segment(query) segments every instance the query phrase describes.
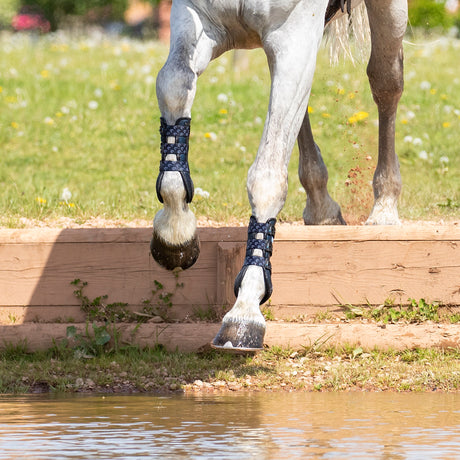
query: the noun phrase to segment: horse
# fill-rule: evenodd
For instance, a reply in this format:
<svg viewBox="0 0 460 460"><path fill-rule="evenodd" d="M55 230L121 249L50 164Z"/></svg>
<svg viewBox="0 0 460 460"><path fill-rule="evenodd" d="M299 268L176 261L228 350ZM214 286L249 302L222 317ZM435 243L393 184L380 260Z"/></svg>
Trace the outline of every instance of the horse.
<svg viewBox="0 0 460 460"><path fill-rule="evenodd" d="M269 106L259 147L254 161L248 171L247 190L252 212L248 226L246 254L242 268L235 280L235 303L224 317L220 329L211 344L214 348L239 352L255 352L262 348L266 325L259 306L270 298L272 290L270 257L273 249L276 219L286 200L288 176L287 167L296 139L299 147L299 178L308 195L302 217L306 225L346 225L339 206L330 196L327 189L328 174L318 145L314 142L307 109L316 63L316 58L325 27L341 15L349 14L362 0L175 0L172 4L170 50L166 62L157 75L156 88L160 112L161 158L156 190L159 201L164 205L154 218L150 249L155 260L166 269L189 268L197 260L200 248L195 217L188 205L192 200L194 191L188 163L188 142L191 125L191 112L198 78L212 60L229 50L263 48L267 58L271 79ZM379 117L378 163L373 178L374 204L366 224L399 225L397 202L401 189L401 177L395 147L395 121L397 108L403 89L403 60L402 41L407 25L407 0L364 0L369 22L371 45L367 74Z"/></svg>

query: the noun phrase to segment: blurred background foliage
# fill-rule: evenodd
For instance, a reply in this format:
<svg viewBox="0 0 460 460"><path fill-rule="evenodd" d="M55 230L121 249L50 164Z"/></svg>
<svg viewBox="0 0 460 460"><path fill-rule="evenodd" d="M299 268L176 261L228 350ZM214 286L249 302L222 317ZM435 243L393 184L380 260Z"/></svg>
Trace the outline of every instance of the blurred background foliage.
<svg viewBox="0 0 460 460"><path fill-rule="evenodd" d="M0 28L9 28L14 15L24 6L38 7L49 22L52 30L68 25L69 19L77 17L86 24L113 22L123 22L124 14L128 7L129 0L0 0ZM409 27L426 30L438 29L444 32L452 31L458 35L460 27L460 12L458 0L409 0ZM147 0L155 8L162 0Z"/></svg>

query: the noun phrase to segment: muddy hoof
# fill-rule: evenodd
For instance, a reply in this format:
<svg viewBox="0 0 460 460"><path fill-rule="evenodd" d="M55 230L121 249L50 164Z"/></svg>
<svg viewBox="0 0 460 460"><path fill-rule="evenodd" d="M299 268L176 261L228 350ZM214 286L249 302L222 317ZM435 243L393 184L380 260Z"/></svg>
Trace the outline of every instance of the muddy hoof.
<svg viewBox="0 0 460 460"><path fill-rule="evenodd" d="M265 325L251 321L245 321L227 320L222 324L221 328L211 344L213 348L235 353L241 353L256 352L263 349L263 341L265 333Z"/></svg>
<svg viewBox="0 0 460 460"><path fill-rule="evenodd" d="M191 240L180 245L172 245L161 238L160 238L154 230L150 246L151 253L153 257L160 265L169 270L173 270L179 267L185 270L186 269L191 267L197 260L200 252L200 241L196 233Z"/></svg>

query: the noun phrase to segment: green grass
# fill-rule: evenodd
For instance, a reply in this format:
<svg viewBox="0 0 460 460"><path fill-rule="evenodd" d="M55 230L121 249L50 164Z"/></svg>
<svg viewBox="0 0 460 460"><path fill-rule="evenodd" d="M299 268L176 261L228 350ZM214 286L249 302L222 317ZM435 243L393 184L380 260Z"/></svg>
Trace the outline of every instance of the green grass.
<svg viewBox="0 0 460 460"><path fill-rule="evenodd" d="M44 37L34 41L25 36L7 34L0 37L2 64L0 68L0 185L0 225L13 227L20 225L19 218L50 219L66 216L82 221L95 216L110 219L151 219L160 207L155 192L159 153L159 113L156 101L154 79L167 55L167 47L157 43L114 40L72 39L61 35ZM460 79L454 64L458 59L460 42L439 39L430 44L405 45L406 65L406 88L398 112L396 145L400 160L404 186L400 202L400 215L407 219L458 218L460 170L459 158L460 102ZM197 215L224 222L234 218L246 220L250 214L245 185L247 170L255 158L268 102L269 77L264 54L260 50L250 52L250 68L238 77L232 70L232 54L227 54L214 62L200 78L192 114L191 169L195 185L209 192L210 198L195 197L192 206ZM310 102L313 131L329 169L329 189L351 223L364 221L372 204L371 181L377 153L377 112L371 96L363 63L341 62L338 66L330 67L327 51L322 49ZM290 181L287 203L280 216L280 220L300 220L305 200L297 175L298 159L295 151L289 167ZM349 118L360 111L369 114L362 122L350 123ZM67 187L73 195L69 201L61 199L62 190Z"/></svg>
<svg viewBox="0 0 460 460"><path fill-rule="evenodd" d="M127 346L112 352L90 357L59 346L46 351L28 352L26 344L8 346L0 350L0 394L48 391L53 392L147 392L264 390L275 391L458 391L460 387L460 357L458 349L418 349L399 351L364 350L360 347L347 346L334 348L324 346L306 347L297 351L288 348L272 347L252 357L246 357L213 352L197 353L168 352L160 347L140 349L133 346Z"/></svg>

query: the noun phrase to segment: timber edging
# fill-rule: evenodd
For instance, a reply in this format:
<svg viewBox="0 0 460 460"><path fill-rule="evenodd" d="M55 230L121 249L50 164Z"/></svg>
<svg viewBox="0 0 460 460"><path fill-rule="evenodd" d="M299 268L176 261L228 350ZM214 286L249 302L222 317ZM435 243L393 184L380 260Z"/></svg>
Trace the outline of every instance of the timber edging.
<svg viewBox="0 0 460 460"><path fill-rule="evenodd" d="M18 333L23 326L47 329L45 322L60 330L58 323L82 323L86 319L75 296L70 282L78 278L88 283L85 293L90 299L107 294L109 302L124 302L135 312L141 308L145 299L151 299L156 280L161 283L165 292L173 292L170 316L173 320L185 320L198 311L213 309L221 313L234 303L233 284L244 258L246 229L242 227L200 228L201 254L195 266L176 277L156 264L151 257L149 249L151 228L0 229L0 345L13 329ZM407 304L410 298L440 302L444 305L460 306L460 225L414 225L399 227L374 226L340 227L333 226L307 227L298 225L278 224L272 260L274 292L267 305L277 318L292 319L299 316L310 316L321 311L338 312L343 304L360 305L378 305L391 298L397 304ZM198 326L193 324L167 325L168 335L178 328L184 341L189 331L196 327L194 334L214 334L212 325ZM286 323L293 330L314 328ZM267 338L270 344L272 327L269 322ZM391 328L376 330L386 335ZM176 288L178 280L184 287Z"/></svg>
<svg viewBox="0 0 460 460"><path fill-rule="evenodd" d="M362 323L358 322L327 324L312 324L268 322L264 345L270 346L288 347L295 350L311 347L317 349L343 345L361 347L366 350L399 350L421 348L460 348L460 327L455 324L442 324L424 323L415 325L399 324L380 325L373 323ZM161 344L169 351L194 352L209 348L210 343L220 328L220 323L193 323L185 324L171 323L149 324L117 323L119 346L126 343L146 347L152 347L157 344ZM67 326L76 326L78 332L85 335L86 324L25 323L21 325L0 326L1 348L7 345L25 344L29 350L43 350L59 344L66 336Z"/></svg>

